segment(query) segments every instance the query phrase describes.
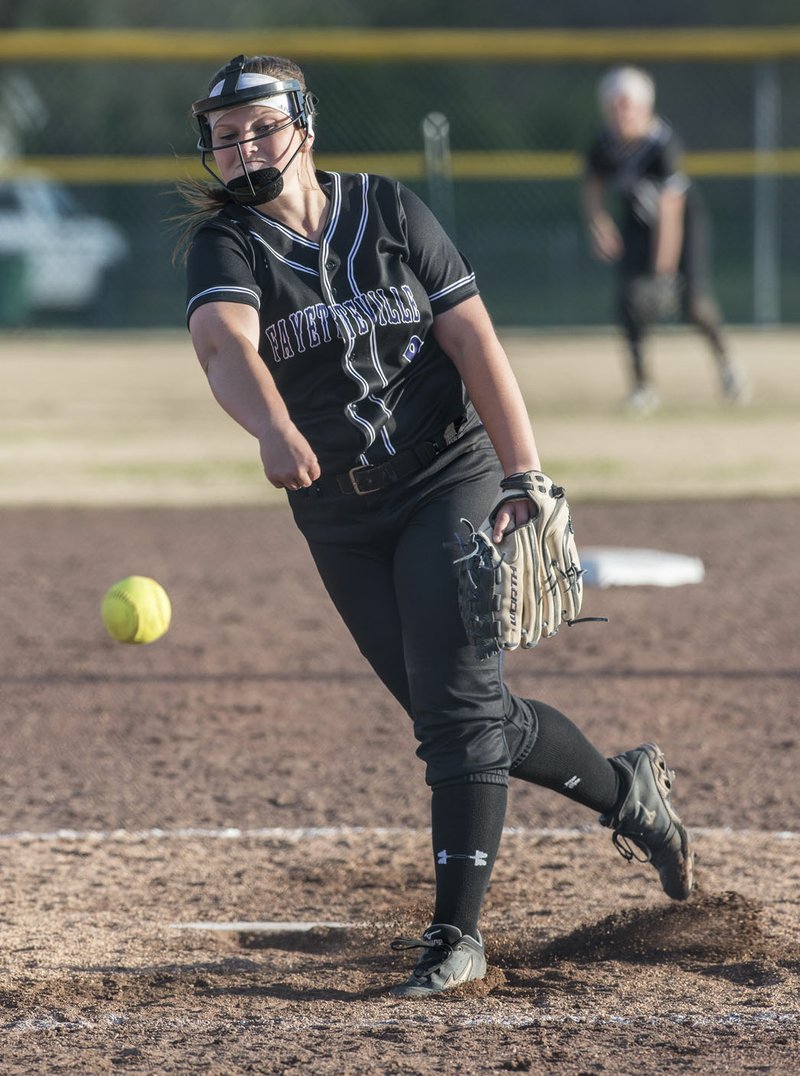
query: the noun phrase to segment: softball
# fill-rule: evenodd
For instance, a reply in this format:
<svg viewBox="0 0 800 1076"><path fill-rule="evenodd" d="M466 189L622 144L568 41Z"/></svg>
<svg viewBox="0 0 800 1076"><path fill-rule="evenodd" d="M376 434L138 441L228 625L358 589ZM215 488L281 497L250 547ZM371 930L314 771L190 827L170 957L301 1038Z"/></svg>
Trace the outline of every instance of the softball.
<svg viewBox="0 0 800 1076"><path fill-rule="evenodd" d="M110 636L120 642L135 644L151 643L161 637L169 628L171 617L171 604L167 593L157 581L148 577L134 575L120 580L107 590L102 600L101 611L103 623Z"/></svg>

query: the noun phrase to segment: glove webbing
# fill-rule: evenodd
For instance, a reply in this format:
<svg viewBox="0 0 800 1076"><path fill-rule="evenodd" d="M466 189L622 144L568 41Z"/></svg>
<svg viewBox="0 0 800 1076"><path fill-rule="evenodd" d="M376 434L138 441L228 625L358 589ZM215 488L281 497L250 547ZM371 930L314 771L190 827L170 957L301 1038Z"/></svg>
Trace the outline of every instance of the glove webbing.
<svg viewBox="0 0 800 1076"><path fill-rule="evenodd" d="M472 523L467 519L463 517L459 521L470 529L470 538L472 542L472 549L468 550L464 541L460 534L456 533L455 537L457 546L463 554L452 562L456 565L474 559L480 564L485 561L486 554L480 547L475 538L476 531ZM603 616L589 616L570 619L562 621L568 626L589 622L608 622L610 618ZM470 580L472 587L477 591L478 587L470 571L466 568L466 573ZM585 575L585 570L581 569L580 576ZM561 489L561 495L563 495L563 487L553 487ZM556 566L554 561L552 566ZM499 631L499 625L496 626Z"/></svg>

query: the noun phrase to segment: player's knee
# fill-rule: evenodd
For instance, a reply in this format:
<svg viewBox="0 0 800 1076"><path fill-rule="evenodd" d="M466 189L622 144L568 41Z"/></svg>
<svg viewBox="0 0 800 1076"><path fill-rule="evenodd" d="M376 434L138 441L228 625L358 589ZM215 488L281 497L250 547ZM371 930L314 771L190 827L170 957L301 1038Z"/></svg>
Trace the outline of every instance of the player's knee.
<svg viewBox="0 0 800 1076"><path fill-rule="evenodd" d="M417 755L426 763L426 782L434 788L444 784L484 780L496 783L496 775L502 775L502 784L506 782L511 759L502 719L487 721L459 720L450 715L445 721L427 722L415 717L414 728L419 744Z"/></svg>
<svg viewBox="0 0 800 1076"><path fill-rule="evenodd" d="M718 326L720 320L720 314L716 304L709 296L699 295L692 295L687 300L685 314L687 321L696 326L705 329Z"/></svg>
<svg viewBox="0 0 800 1076"><path fill-rule="evenodd" d="M626 288L621 293L618 305L618 316L619 322L627 339L632 342L639 342L648 324L645 314L635 295L630 289Z"/></svg>
<svg viewBox="0 0 800 1076"><path fill-rule="evenodd" d="M514 710L507 720L504 727L504 733L511 761L511 770L522 763L529 755L537 738L538 732L538 714L532 701L512 696Z"/></svg>

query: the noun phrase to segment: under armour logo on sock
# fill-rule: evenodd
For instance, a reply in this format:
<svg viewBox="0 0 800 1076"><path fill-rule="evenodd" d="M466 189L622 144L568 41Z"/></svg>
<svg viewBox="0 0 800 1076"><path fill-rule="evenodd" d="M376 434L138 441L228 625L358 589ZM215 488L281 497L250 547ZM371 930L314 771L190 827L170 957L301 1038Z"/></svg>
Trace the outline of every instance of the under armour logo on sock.
<svg viewBox="0 0 800 1076"><path fill-rule="evenodd" d="M449 860L473 860L475 867L483 867L487 866L488 853L476 849L475 854L455 853L448 853L445 848L437 853L437 864L442 865L446 865Z"/></svg>
<svg viewBox="0 0 800 1076"><path fill-rule="evenodd" d="M565 782L564 783L563 787L570 789L574 789L580 783L581 779L578 775L574 775Z"/></svg>

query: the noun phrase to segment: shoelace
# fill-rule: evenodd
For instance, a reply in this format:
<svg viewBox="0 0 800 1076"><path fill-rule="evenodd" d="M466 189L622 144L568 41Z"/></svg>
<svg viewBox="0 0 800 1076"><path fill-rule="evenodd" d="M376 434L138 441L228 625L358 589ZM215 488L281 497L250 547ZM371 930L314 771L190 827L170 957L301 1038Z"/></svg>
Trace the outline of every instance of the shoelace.
<svg viewBox="0 0 800 1076"><path fill-rule="evenodd" d="M648 846L638 840L635 836L624 833L618 829L615 829L612 834L612 843L624 859L627 861L635 860L642 863L647 863L651 861L652 855L651 851ZM638 856L631 845L632 844L644 855Z"/></svg>
<svg viewBox="0 0 800 1076"><path fill-rule="evenodd" d="M434 938L430 939L422 938L417 938L397 937L390 944L391 949L397 951L402 951L415 948L425 948L432 949L449 947L447 942L442 938Z"/></svg>

